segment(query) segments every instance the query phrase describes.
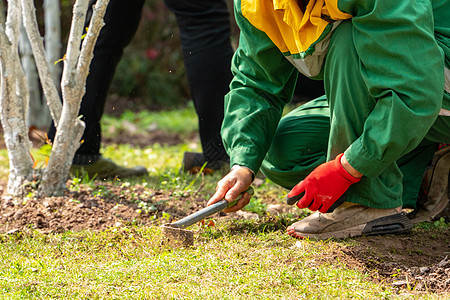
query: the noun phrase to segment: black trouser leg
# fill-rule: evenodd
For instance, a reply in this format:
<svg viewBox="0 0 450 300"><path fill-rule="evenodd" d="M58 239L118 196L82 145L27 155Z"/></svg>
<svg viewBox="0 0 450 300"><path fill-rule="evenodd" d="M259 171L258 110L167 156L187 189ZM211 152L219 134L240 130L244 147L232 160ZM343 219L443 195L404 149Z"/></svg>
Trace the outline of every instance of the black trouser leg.
<svg viewBox="0 0 450 300"><path fill-rule="evenodd" d="M105 104L109 88L113 78L115 70L120 60L123 53L123 49L129 44L137 30L141 17L144 0L132 0L128 1L118 0L111 0L106 11L105 18L105 24L100 33L94 51L94 57L91 63L89 73L86 84L86 92L82 100L80 110L80 114L86 126L82 139L84 141L76 153L74 160L74 164L86 164L90 162L94 162L98 158L101 144L101 133L100 120L103 114ZM92 6L97 1L91 0L86 26L88 26L92 11ZM55 132L53 124L49 131L49 138L53 139Z"/></svg>
<svg viewBox="0 0 450 300"><path fill-rule="evenodd" d="M233 51L230 40L231 31L229 11L225 0L164 0L169 9L175 13L180 32L180 37L183 50L183 56L191 93L199 120L199 132L204 155L207 161L229 160L225 151L220 134L220 130L223 119L224 109L224 96L229 90L229 86L232 76L230 67Z"/></svg>

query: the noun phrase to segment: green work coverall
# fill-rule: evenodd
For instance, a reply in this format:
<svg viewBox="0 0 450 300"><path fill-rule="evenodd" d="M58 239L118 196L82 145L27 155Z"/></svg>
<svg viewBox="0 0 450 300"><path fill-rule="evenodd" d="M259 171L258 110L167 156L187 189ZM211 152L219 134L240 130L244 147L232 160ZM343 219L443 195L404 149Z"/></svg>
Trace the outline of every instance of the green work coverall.
<svg viewBox="0 0 450 300"><path fill-rule="evenodd" d="M259 0L235 0L235 16L241 31L239 46L233 58L232 70L234 74L225 102L225 116L222 128L222 137L232 164L248 167L255 173L260 170L271 180L287 188L291 188L305 177L316 167L343 152L351 165L365 175L360 182L351 186L347 193L347 201L377 208L413 207L424 171L436 148L436 143L450 143L450 32L450 1L408 0L341 0L335 1ZM324 80L326 95L302 105L282 118L284 107L291 99L299 71L311 77ZM303 30L307 13L319 12L315 19L327 20L326 26L309 26L317 23L312 17L308 26L313 29ZM304 36L313 32L318 38L311 44L303 45ZM307 10L297 7L300 2L305 4ZM293 30L285 35L287 27Z"/></svg>

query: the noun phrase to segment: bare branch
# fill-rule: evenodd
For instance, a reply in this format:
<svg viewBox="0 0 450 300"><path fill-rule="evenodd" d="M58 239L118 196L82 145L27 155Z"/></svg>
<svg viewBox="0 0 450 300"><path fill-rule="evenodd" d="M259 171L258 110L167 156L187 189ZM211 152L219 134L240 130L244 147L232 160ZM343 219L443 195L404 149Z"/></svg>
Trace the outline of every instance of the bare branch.
<svg viewBox="0 0 450 300"><path fill-rule="evenodd" d="M21 17L21 5L19 0L8 0L7 12L6 29L6 34L8 38L12 45L11 49L18 49L18 42L20 29Z"/></svg>
<svg viewBox="0 0 450 300"><path fill-rule="evenodd" d="M64 62L64 68L62 80L62 86L67 85L76 85L70 81L74 80L73 76L76 69L80 51L81 41L83 33L86 16L89 0L77 0L74 5L73 10L73 15L70 33L66 52L66 56ZM66 99L64 92L64 87L63 90L63 99Z"/></svg>
<svg viewBox="0 0 450 300"><path fill-rule="evenodd" d="M24 26L26 31L33 51L36 64L46 100L49 106L51 115L56 126L59 122L62 106L58 91L54 82L53 79L51 70L47 61L42 38L39 32L38 26L35 13L35 7L32 0L21 0L22 5L23 19Z"/></svg>
<svg viewBox="0 0 450 300"><path fill-rule="evenodd" d="M61 33L60 10L60 0L44 0L44 5L45 37L44 36L45 41L47 58L53 77L55 84L59 85L61 78L60 78L62 70L62 64L55 64L61 57Z"/></svg>
<svg viewBox="0 0 450 300"><path fill-rule="evenodd" d="M93 57L93 53L96 42L101 29L104 25L104 16L108 5L110 0L104 0L102 1L97 1L95 6L93 9L93 15L90 22L88 31L83 42L82 48L78 64L77 69L79 73L78 78L86 78L88 74L89 70L89 66ZM79 85L85 86L85 80L81 83L80 81Z"/></svg>

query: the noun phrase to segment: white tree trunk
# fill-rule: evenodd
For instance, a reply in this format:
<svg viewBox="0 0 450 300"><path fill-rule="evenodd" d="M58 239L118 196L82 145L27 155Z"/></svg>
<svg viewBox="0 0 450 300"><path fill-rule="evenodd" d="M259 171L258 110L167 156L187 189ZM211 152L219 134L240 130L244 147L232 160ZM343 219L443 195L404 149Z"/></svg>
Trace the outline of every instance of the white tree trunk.
<svg viewBox="0 0 450 300"><path fill-rule="evenodd" d="M3 19L0 25L0 37L1 53L0 57L1 69L1 119L4 132L5 143L7 147L9 156L10 172L8 182L8 192L15 194L19 194L22 190L24 182L32 179L33 171L32 167L33 163L30 154L31 144L28 138L28 131L25 123L27 110L27 91L20 63L18 48L18 40L20 28L20 11L21 9L19 0L13 0L8 2L8 10L5 30Z"/></svg>
<svg viewBox="0 0 450 300"><path fill-rule="evenodd" d="M33 1L27 0L21 0L23 17L23 24L30 42L42 87L53 120L56 124L59 122L62 106L59 94L53 79L50 66L47 60L42 38L40 34L36 18L35 7Z"/></svg>
<svg viewBox="0 0 450 300"><path fill-rule="evenodd" d="M3 19L0 23L0 50L1 84L1 119L5 134L5 140L10 158L10 175L8 187L8 193L17 194L23 190L23 183L32 179L34 175L30 153L31 144L28 138L27 128L25 123L26 117L28 94L27 86L24 80L25 76L21 68L18 51L18 40L20 28L20 12L22 11L23 23L29 39L43 89L53 119L57 129L52 151L48 165L43 172L40 191L49 196L62 194L69 171L70 166L84 129L84 123L78 119L79 109L89 68L93 55L94 46L103 23L103 19L109 0L99 0L96 5L87 34L80 49L84 24L89 0L77 0L75 4L71 30L64 67L62 83L63 105L61 103L57 89L53 79L50 65L46 58L42 38L39 33L33 0L9 0L6 27Z"/></svg>
<svg viewBox="0 0 450 300"><path fill-rule="evenodd" d="M64 64L63 76L61 83L64 102L61 117L61 121L58 125L51 156L43 177L42 184L42 189L46 195L53 194L62 189L54 187L61 187L65 184L75 152L78 148L81 137L84 130L84 124L78 120L78 114L82 98L85 92L85 85L90 63L93 57L93 50L100 31L104 24L103 19L109 0L98 1L93 9L93 15L90 22L88 31L83 41L82 47L80 52L80 47L89 0L77 0L74 6L73 16L71 28Z"/></svg>
<svg viewBox="0 0 450 300"><path fill-rule="evenodd" d="M31 46L24 28L22 27L19 43L22 64L26 77L29 89L30 100L29 107L29 112L27 122L28 126L34 126L40 128L45 128L49 126L51 119L49 108L46 104L45 96L41 96L41 89ZM49 64L53 80L58 90L61 75L62 63L55 64L61 57L61 36L60 5L59 0L44 0L44 13L45 35L44 39L45 43L45 49L47 60Z"/></svg>

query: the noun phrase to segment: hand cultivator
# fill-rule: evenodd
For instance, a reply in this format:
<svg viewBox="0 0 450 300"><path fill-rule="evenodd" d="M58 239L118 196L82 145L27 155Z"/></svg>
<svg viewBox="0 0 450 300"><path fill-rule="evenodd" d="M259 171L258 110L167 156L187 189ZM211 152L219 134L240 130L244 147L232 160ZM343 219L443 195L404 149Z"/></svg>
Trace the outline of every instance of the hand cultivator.
<svg viewBox="0 0 450 300"><path fill-rule="evenodd" d="M240 199L244 193L248 193L253 195L254 191L252 187L251 187L242 193L240 197L234 201L230 202L224 199L211 205L204 208L182 219L172 223L166 224L162 226L164 236L169 244L176 247L186 247L194 245L194 236L192 231L184 229L186 228L224 209L234 206Z"/></svg>

